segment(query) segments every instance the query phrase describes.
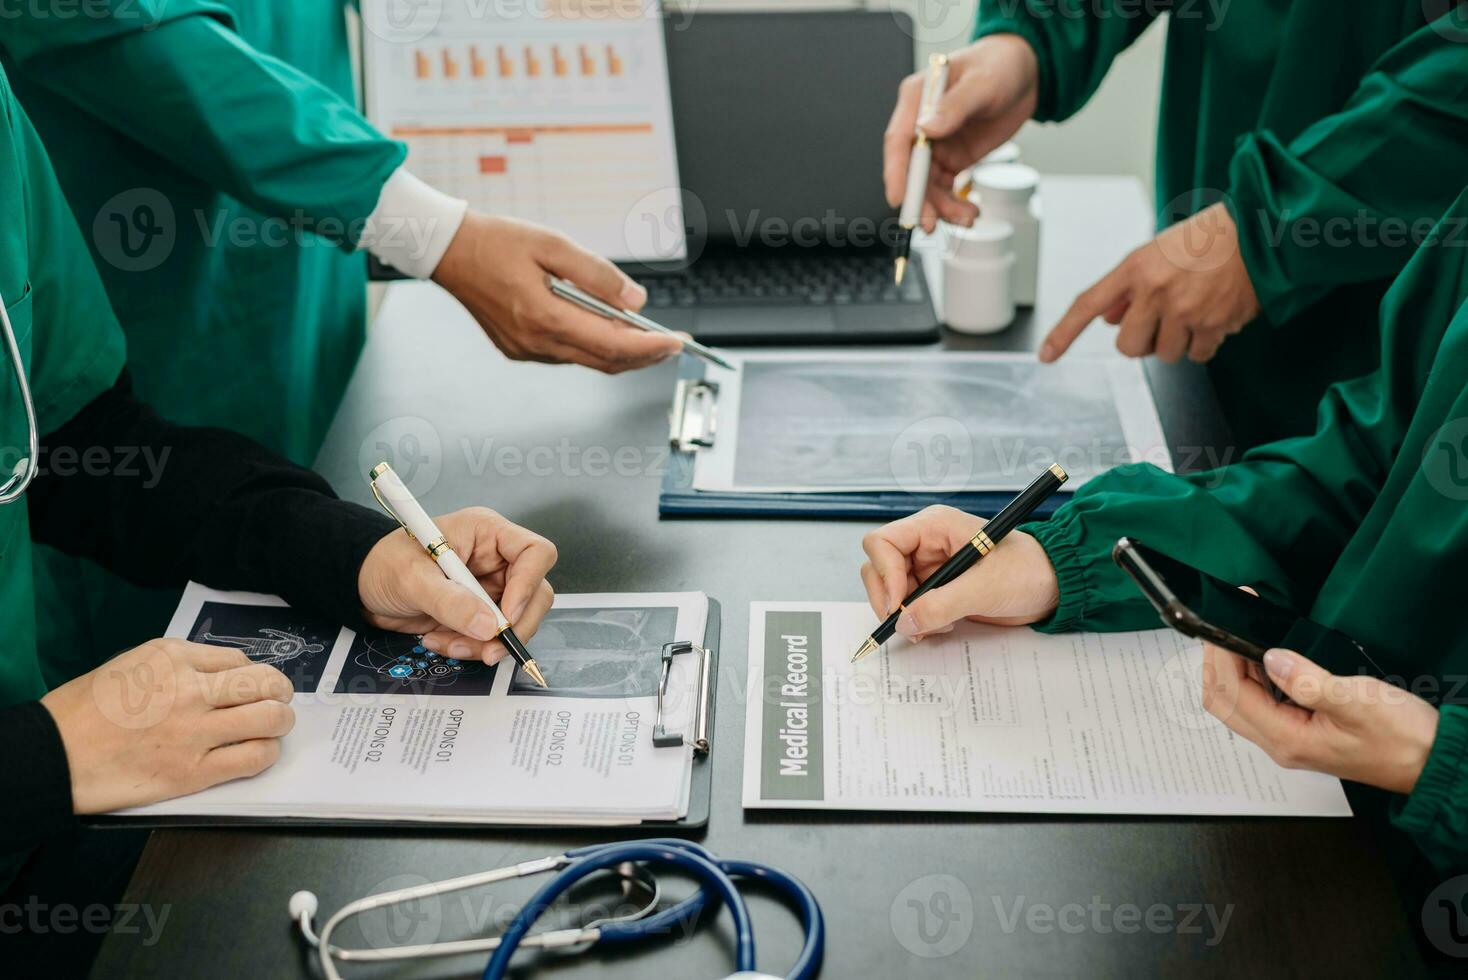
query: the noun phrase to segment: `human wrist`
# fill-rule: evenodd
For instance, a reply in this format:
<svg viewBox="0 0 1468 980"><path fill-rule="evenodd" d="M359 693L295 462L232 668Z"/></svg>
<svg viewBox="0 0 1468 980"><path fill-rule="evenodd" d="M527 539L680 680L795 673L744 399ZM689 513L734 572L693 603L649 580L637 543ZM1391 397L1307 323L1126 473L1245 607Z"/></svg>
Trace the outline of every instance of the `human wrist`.
<svg viewBox="0 0 1468 980"><path fill-rule="evenodd" d="M1026 613L1030 623L1039 623L1053 618L1059 606L1060 600L1059 580L1054 566L1046 550L1034 536L1025 532L1017 531L1009 537L1017 552L1018 585L1024 595L1028 596Z"/></svg>
<svg viewBox="0 0 1468 980"><path fill-rule="evenodd" d="M1002 59L1008 70L1017 74L1020 90L1032 90L1038 87L1040 74L1038 54L1033 40L1026 34L1016 31L998 31L977 38L963 53L963 57L977 61L984 59Z"/></svg>
<svg viewBox="0 0 1468 980"><path fill-rule="evenodd" d="M1432 753L1438 735L1440 712L1436 709L1428 708L1422 711L1413 713L1412 721L1407 728L1402 753L1403 760L1397 768L1402 775L1399 785L1387 788L1409 796L1416 787Z"/></svg>
<svg viewBox="0 0 1468 980"><path fill-rule="evenodd" d="M1047 91L1047 78L1041 55L1042 39L1031 25L1021 18L1008 19L1000 18L981 20L974 41L956 56L960 61L967 60L988 65L1001 65L1019 93L1033 95L1033 118L1046 119L1054 115L1053 94Z"/></svg>

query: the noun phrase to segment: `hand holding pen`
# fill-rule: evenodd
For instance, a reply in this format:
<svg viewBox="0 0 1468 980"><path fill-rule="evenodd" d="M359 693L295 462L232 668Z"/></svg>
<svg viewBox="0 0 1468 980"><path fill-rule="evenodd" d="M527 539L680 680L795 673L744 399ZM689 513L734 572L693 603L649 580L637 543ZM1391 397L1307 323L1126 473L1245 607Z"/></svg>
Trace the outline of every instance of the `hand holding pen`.
<svg viewBox="0 0 1468 980"><path fill-rule="evenodd" d="M607 319L623 323L643 331L674 340L681 344L683 352L725 369L737 371L737 366L716 350L656 322L632 310L619 307L599 299L569 280L552 275L546 277L546 285L552 294L582 309Z"/></svg>
<svg viewBox="0 0 1468 980"><path fill-rule="evenodd" d="M516 525L488 508L468 508L437 519L430 519L386 463L373 471L373 489L390 513L405 529L388 534L373 547L359 572L359 587L367 620L373 626L398 632L424 634L424 647L451 658L493 663L509 652L533 679L544 682L522 641L533 635L551 606L555 595L545 577L558 558L554 545L541 536Z"/></svg>
<svg viewBox="0 0 1468 980"><path fill-rule="evenodd" d="M895 633L914 639L949 630L956 621L966 618L1003 625L1022 625L1037 622L1052 614L1058 603L1058 578L1044 550L1034 538L1015 529L1068 480L1065 471L1056 464L1041 474L990 522L950 507L933 506L867 534L862 545L870 560L860 571L873 610L884 620L852 658L855 662L875 652Z"/></svg>
<svg viewBox="0 0 1468 980"><path fill-rule="evenodd" d="M902 206L908 185L917 132L922 132L931 147L931 170L922 190L925 195L913 223L931 232L939 220L967 227L979 215L977 206L951 192L956 177L1013 136L1034 113L1038 103L1038 60L1028 41L1018 36L998 34L986 37L949 55L946 93L931 110L923 107L923 93L929 68L912 75L903 83L884 140L884 181L886 200L893 208Z"/></svg>

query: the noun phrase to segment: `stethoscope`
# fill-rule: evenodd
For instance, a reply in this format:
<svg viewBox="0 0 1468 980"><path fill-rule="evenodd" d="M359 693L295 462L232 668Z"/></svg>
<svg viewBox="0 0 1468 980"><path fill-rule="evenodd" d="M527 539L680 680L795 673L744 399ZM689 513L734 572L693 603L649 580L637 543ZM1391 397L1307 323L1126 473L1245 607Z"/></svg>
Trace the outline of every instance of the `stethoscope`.
<svg viewBox="0 0 1468 980"><path fill-rule="evenodd" d="M39 449L39 437L33 402L23 361L4 301L0 297L0 323L3 327L8 354L19 388L28 425L28 456L17 463L12 473L0 487L0 505L12 503L22 496L37 473Z"/></svg>
<svg viewBox="0 0 1468 980"><path fill-rule="evenodd" d="M734 917L736 973L727 980L778 980L756 970L754 934L748 908L733 878L756 880L774 889L792 903L804 929L804 945L786 980L807 980L818 974L824 951L824 919L815 896L802 881L780 870L757 862L722 860L698 844L676 838L593 845L507 867L370 895L343 906L316 931L312 926L319 902L310 891L299 891L290 898L289 911L307 942L315 948L326 980L341 980L335 962L381 962L485 952L492 954L482 976L487 980L504 978L516 949L612 945L669 935L671 930L692 922L712 898L722 902ZM521 908L503 935L380 949L349 949L331 945L332 934L347 920L365 912L499 882L549 872L556 874ZM559 896L581 881L607 872L621 877L625 897L637 890L647 897L641 906L628 914L604 918L583 927L531 934L531 927ZM645 864L669 865L699 882L698 890L680 902L659 911L661 888Z"/></svg>

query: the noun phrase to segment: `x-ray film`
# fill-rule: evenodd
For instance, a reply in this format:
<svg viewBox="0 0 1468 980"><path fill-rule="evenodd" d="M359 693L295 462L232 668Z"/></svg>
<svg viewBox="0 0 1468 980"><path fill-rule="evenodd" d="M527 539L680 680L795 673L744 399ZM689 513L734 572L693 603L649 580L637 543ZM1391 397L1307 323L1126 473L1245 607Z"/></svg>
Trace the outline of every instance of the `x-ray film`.
<svg viewBox="0 0 1468 980"><path fill-rule="evenodd" d="M694 477L695 490L737 492L863 492L902 491L922 494L1019 490L1056 461L1072 475L1067 490L1114 466L1146 460L1170 470L1170 459L1141 363L1129 359L1071 356L1044 366L1030 354L946 353L901 355L860 353L756 354L744 357L738 373L710 368L707 377L720 384L715 446L699 450Z"/></svg>

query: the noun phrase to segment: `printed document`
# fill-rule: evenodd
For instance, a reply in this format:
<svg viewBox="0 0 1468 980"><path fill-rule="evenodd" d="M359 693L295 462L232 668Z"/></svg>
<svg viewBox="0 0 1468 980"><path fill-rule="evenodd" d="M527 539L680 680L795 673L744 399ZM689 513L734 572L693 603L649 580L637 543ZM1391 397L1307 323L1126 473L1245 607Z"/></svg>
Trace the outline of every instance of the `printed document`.
<svg viewBox="0 0 1468 980"><path fill-rule="evenodd" d="M692 748L653 746L663 644L680 639L702 643L709 605L703 593L561 595L533 637L525 640L551 687L542 690L509 658L491 666L427 651L418 636L377 631L357 633L292 609L276 597L244 593L221 593L191 583L171 623L168 635L241 650L250 660L275 666L292 681L296 722L275 765L254 778L227 783L187 797L123 812L137 816L272 817L473 822L617 824L679 819L687 814ZM668 680L664 722L671 733L689 730L695 711L698 665L693 657L674 657Z"/></svg>
<svg viewBox="0 0 1468 980"><path fill-rule="evenodd" d="M1232 732L1201 707L1202 645L1169 630L1110 634L1046 635L1027 629L962 624L952 633L914 645L897 636L880 651L853 665L849 658L878 622L865 603L753 603L743 797L745 807L780 808L1118 814L1350 816L1340 780L1319 773L1281 769L1256 746Z"/></svg>

